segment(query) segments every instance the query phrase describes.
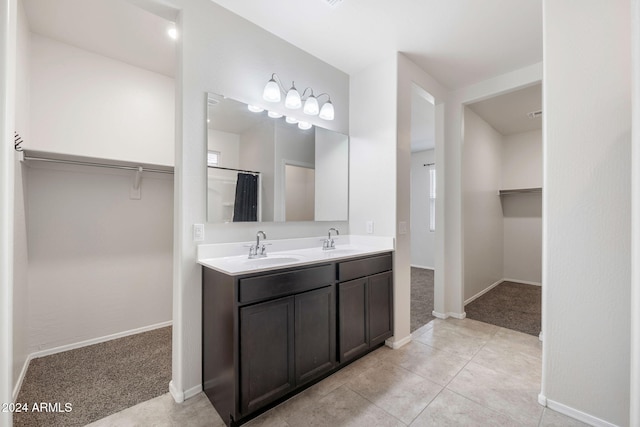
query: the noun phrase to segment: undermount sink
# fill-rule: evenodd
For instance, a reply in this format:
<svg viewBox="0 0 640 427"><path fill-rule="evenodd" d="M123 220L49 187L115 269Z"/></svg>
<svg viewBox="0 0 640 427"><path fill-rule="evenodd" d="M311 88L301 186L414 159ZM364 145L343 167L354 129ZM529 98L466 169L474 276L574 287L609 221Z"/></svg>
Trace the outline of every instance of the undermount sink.
<svg viewBox="0 0 640 427"><path fill-rule="evenodd" d="M263 258L246 259L240 263L249 268L258 268L281 265L299 262L304 260L304 257L296 255L268 256Z"/></svg>
<svg viewBox="0 0 640 427"><path fill-rule="evenodd" d="M324 253L328 255L341 256L345 256L352 255L363 251L358 249L340 248L336 248L338 249L325 250Z"/></svg>

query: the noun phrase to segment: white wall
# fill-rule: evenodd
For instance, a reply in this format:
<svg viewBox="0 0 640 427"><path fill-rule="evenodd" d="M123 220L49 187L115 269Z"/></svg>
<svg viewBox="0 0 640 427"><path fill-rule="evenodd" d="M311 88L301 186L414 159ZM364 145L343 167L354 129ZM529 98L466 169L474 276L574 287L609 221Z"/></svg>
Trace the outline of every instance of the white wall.
<svg viewBox="0 0 640 427"><path fill-rule="evenodd" d="M630 400L630 425L640 425L640 114L637 114L640 110L640 0L632 0L632 85L633 89L632 100L632 279L631 324L631 372L630 379L631 383Z"/></svg>
<svg viewBox="0 0 640 427"><path fill-rule="evenodd" d="M501 186L502 168L502 135L494 129L468 107L464 110L464 138L462 176L463 194L464 278L464 297L466 301L483 291L490 285L503 278L503 218L501 201L498 192Z"/></svg>
<svg viewBox="0 0 640 427"><path fill-rule="evenodd" d="M134 161L173 166L174 132L174 82L171 78L58 42L33 33L31 47L31 115L32 127L31 138L25 146L30 149L110 159ZM140 126L141 122L155 124L152 126Z"/></svg>
<svg viewBox="0 0 640 427"><path fill-rule="evenodd" d="M429 204L429 193L430 183L429 168L423 165L435 162L435 152L434 149L411 153L411 258L411 266L425 268L434 269L435 263L435 233L429 230L430 213Z"/></svg>
<svg viewBox="0 0 640 427"><path fill-rule="evenodd" d="M141 185L141 200L131 200L128 193L132 183L132 172L65 165L32 165L27 169L27 219L29 262L29 349L31 353L157 324L171 320L173 187L172 175L145 173Z"/></svg>
<svg viewBox="0 0 640 427"><path fill-rule="evenodd" d="M409 232L403 233L400 222L405 222L407 231L411 222L410 200L411 196L411 122L412 94L416 85L433 96L435 105L436 147L437 152L443 151L444 139L444 110L443 105L447 92L440 84L402 54L398 53L396 60L397 66L396 110L392 115L397 121L395 130L396 140L395 154L396 158L395 182L394 188L396 192L396 249L394 257L394 346L410 338L410 285L411 237ZM444 251L444 235L436 229L436 271L435 278L436 286L444 281L445 276L439 268L444 259L441 255ZM434 296L434 306L441 304L442 294L435 291ZM442 190L438 181L438 193ZM374 90L372 85L369 89Z"/></svg>
<svg viewBox="0 0 640 427"><path fill-rule="evenodd" d="M0 9L0 73L2 77L0 81L0 133L3 137L0 146L0 302L0 349L12 349L12 341L13 261L13 218L14 204L13 200L14 186L14 161L13 140L15 100L16 28L16 0L10 0L2 3ZM12 363L13 351L0 351L0 402L12 402ZM12 412L0 412L0 424L10 426L12 422Z"/></svg>
<svg viewBox="0 0 640 427"><path fill-rule="evenodd" d="M179 53L180 63L178 81L176 161L174 290L174 333L173 378L170 389L177 401L197 393L201 388L201 267L196 264L196 243L192 239L193 223L206 223L206 170L205 166L206 136L206 105L202 102L205 92L220 93L245 103L266 106L261 97L264 86L274 71L282 78L294 80L302 87L311 86L316 91L329 93L336 110L336 119L328 123L315 117L312 122L343 133L349 133L349 79L347 75L208 0L169 0L167 3L180 10L178 24L182 35L179 41ZM329 227L335 227L345 234L349 231L347 222L331 222L305 223L207 224L205 228L205 243L253 241L257 230L263 229L270 239L324 235Z"/></svg>
<svg viewBox="0 0 640 427"><path fill-rule="evenodd" d="M343 219L348 219L349 183L349 151L348 136L316 127L315 132L315 179L316 183L315 194L315 219L321 221Z"/></svg>
<svg viewBox="0 0 640 427"><path fill-rule="evenodd" d="M534 284L540 284L542 280L542 197L540 193L524 193L505 196L501 198L503 212L503 240L504 255L503 278L507 280L521 281ZM537 130L504 136L502 150L502 189L531 188L542 187L542 130Z"/></svg>
<svg viewBox="0 0 640 427"><path fill-rule="evenodd" d="M26 215L25 210L25 172L17 157L15 161L14 189L14 237L13 248L14 254L13 273L13 376L14 398L17 398L17 387L21 372L28 357L28 336L27 332L28 324L27 310L28 294L28 269ZM26 142L30 139L29 116L29 70L30 33L22 2L18 2L18 9L17 24L18 32L17 36L16 89L15 128Z"/></svg>
<svg viewBox="0 0 640 427"><path fill-rule="evenodd" d="M542 129L532 131L506 135L503 140L502 155L502 189L513 189L542 187Z"/></svg>
<svg viewBox="0 0 640 427"><path fill-rule="evenodd" d="M544 0L544 61L543 111L545 119L544 142L544 175L543 332L544 336L542 396L550 407L589 416L592 424L596 419L620 426L629 425L630 351L630 215L631 95L630 1L605 2L596 0L570 0L561 2Z"/></svg>

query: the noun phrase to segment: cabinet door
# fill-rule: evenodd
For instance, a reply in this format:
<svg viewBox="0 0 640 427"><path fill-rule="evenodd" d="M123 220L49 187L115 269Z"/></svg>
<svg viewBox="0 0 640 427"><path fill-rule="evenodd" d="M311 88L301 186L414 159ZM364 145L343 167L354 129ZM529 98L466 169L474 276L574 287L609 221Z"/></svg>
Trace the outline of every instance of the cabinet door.
<svg viewBox="0 0 640 427"><path fill-rule="evenodd" d="M367 287L367 278L362 278L338 284L339 324L339 347L340 361L343 362L350 360L361 354L369 348L369 327L367 319L367 306L368 302Z"/></svg>
<svg viewBox="0 0 640 427"><path fill-rule="evenodd" d="M370 346L374 346L382 342L393 335L393 295L392 276L391 272L386 272L368 277L368 308L369 326Z"/></svg>
<svg viewBox="0 0 640 427"><path fill-rule="evenodd" d="M247 414L267 404L291 391L295 387L294 372L294 297L289 297L240 308L240 379L241 413Z"/></svg>
<svg viewBox="0 0 640 427"><path fill-rule="evenodd" d="M295 296L295 377L297 386L314 379L331 370L335 365L336 354L335 345L335 304L334 285L304 293Z"/></svg>

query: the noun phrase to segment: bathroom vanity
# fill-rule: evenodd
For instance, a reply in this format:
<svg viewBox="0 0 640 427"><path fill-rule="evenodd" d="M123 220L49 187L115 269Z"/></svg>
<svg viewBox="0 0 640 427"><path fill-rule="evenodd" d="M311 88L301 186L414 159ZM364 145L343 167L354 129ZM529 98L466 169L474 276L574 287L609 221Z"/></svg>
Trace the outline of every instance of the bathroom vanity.
<svg viewBox="0 0 640 427"><path fill-rule="evenodd" d="M379 346L393 334L393 298L392 257L393 243L390 244L360 245L350 243L337 245L337 249L324 251L319 247L272 251L263 258L251 260L245 255L207 258L199 254L199 263L203 265L202 301L203 389L227 425L239 425L269 407L291 396Z"/></svg>

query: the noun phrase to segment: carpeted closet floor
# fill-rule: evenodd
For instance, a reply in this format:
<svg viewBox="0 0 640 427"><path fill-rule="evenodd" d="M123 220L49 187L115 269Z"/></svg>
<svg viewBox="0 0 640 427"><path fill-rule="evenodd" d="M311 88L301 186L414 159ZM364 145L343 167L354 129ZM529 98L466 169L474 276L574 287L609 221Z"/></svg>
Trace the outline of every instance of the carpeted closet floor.
<svg viewBox="0 0 640 427"><path fill-rule="evenodd" d="M171 326L150 331L32 360L16 402L28 404L29 412L14 414L14 427L30 426L82 426L166 393L171 379ZM50 403L49 408L50 412L32 412L33 404L41 402Z"/></svg>
<svg viewBox="0 0 640 427"><path fill-rule="evenodd" d="M503 282L491 290L465 306L465 311L468 318L499 326L532 335L538 336L541 330L541 287L537 286L512 282Z"/></svg>
<svg viewBox="0 0 640 427"><path fill-rule="evenodd" d="M410 308L411 312L410 319L410 328L412 332L434 319L432 315L434 307L434 270L411 267L411 299Z"/></svg>

